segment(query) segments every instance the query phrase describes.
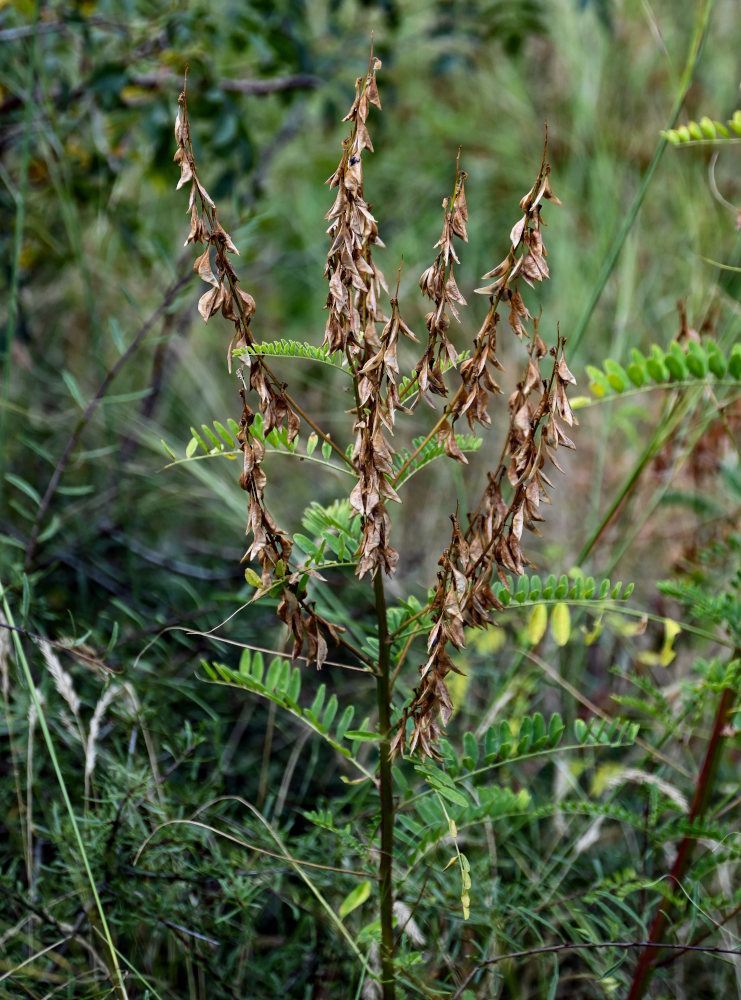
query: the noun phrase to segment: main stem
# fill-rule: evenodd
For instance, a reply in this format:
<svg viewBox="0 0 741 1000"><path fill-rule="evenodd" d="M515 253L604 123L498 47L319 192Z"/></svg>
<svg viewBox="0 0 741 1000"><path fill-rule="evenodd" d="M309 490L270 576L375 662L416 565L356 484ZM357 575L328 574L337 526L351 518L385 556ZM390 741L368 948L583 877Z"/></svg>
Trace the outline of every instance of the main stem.
<svg viewBox="0 0 741 1000"><path fill-rule="evenodd" d="M395 988L392 878L393 866L393 834L394 810L389 732L391 724L391 707L390 648L382 570L378 568L374 578L374 586L379 646L377 689L380 741L380 763L379 768L381 820L381 839L378 888L381 929L381 964L383 1000L396 1000Z"/></svg>

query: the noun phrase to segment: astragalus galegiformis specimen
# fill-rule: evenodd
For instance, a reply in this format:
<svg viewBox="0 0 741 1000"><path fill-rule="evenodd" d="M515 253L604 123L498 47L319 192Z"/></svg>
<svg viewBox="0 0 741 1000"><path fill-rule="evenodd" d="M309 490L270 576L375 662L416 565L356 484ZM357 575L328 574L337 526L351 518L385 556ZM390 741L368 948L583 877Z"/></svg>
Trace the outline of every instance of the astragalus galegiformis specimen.
<svg viewBox="0 0 741 1000"><path fill-rule="evenodd" d="M489 430L502 365L496 353L501 310L506 310L510 330L524 346L523 372L508 400L504 448L498 462L489 470L476 509L465 516L453 512L450 541L440 556L436 587L424 613L431 622L419 684L398 719L390 748L392 754L408 750L434 756L437 738L453 711L445 676L456 668L450 652L464 646L466 628L491 626L493 613L501 607L491 587L496 576L506 585L508 572L520 576L531 563L522 547L524 531L538 532L541 502L550 502L548 466L558 467L558 447L574 448L566 429L575 422L565 390L574 380L563 357L564 337L549 349L523 300L519 284L535 285L549 276L541 210L547 202L559 203L550 186L546 147L536 181L520 203L521 215L510 231L507 256L483 278L491 283L475 290L490 299L486 318L464 354L452 333L466 303L455 276L460 244L467 242L469 214L459 150L452 194L443 201L443 225L434 262L420 275L420 292L430 300L423 350L407 379L400 380L399 339L419 340L401 317L397 288L393 296L373 255L382 245L378 222L364 194L363 159L373 148L368 125L371 108L381 109L376 75L381 62L372 55L365 77L358 78L339 164L327 182L336 196L327 214L329 245L324 274L329 286L323 350L341 358L353 385L352 444L344 450L302 411L257 348L250 325L256 308L253 298L241 289L230 259L237 249L217 219L215 205L198 178L183 92L176 125L181 184L190 184L191 229L187 240L206 244L194 267L210 287L198 305L204 320L219 311L236 326L229 353L236 348L249 363L241 373L242 415L238 440L243 454L242 487L248 494L248 558L259 562L262 591L280 593L279 616L291 627L294 657L304 654L319 665L327 658L327 637L353 648L341 634L343 624L319 616L308 598L308 581L317 579L316 567L293 559L293 539L275 523L265 504L264 434L284 427L288 446L298 438L302 416L348 468L355 481L348 494L352 514L360 521L359 543L352 560L357 577L371 576L378 610L383 578L397 572L400 556L391 544L390 502L399 503L406 473L430 443L456 462L468 464L459 429L463 417L470 431ZM395 441L398 415L413 410L419 402L443 407L423 441L401 455ZM255 393L264 433L254 434L255 412L247 397Z"/></svg>

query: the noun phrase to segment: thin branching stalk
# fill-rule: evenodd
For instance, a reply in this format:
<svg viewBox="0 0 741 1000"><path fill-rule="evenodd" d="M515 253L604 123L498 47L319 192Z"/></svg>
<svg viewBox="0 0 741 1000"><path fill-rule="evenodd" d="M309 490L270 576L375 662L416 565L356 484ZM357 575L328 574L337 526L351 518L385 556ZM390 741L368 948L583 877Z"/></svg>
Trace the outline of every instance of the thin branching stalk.
<svg viewBox="0 0 741 1000"><path fill-rule="evenodd" d="M706 946L683 945L669 942L615 940L617 941L585 942L564 942L513 952L504 953L477 965L451 996L451 1000L459 1000L466 988L481 970L499 963L537 955L558 953L564 951L599 950L613 948L619 950L630 951L644 948L658 951L666 949L681 952L687 951L711 954L741 955L741 949Z"/></svg>

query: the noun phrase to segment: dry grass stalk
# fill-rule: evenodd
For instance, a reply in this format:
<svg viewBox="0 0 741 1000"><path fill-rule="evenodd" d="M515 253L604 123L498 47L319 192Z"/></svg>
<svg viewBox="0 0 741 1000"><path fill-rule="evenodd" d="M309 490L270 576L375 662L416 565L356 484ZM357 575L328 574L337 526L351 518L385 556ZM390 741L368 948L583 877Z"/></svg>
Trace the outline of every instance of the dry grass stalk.
<svg viewBox="0 0 741 1000"><path fill-rule="evenodd" d="M2 688L3 698L6 707L9 703L10 691L9 661L10 647L10 635L5 618L0 613L0 684Z"/></svg>
<svg viewBox="0 0 741 1000"><path fill-rule="evenodd" d="M79 719L80 700L74 688L74 683L70 674L64 670L59 659L48 642L43 641L39 644L45 664L54 681L57 690L69 707L76 719Z"/></svg>
<svg viewBox="0 0 741 1000"><path fill-rule="evenodd" d="M85 766L84 777L86 798L89 794L91 781L95 766L97 754L97 742L99 738L101 725L105 713L111 702L123 691L120 686L112 684L98 701L91 717L87 738L85 742Z"/></svg>

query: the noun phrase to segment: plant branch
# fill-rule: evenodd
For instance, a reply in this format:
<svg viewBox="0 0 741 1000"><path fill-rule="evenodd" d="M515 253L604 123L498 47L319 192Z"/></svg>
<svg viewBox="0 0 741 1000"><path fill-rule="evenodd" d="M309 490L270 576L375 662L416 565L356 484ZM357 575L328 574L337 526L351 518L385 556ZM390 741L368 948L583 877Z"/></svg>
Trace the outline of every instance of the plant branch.
<svg viewBox="0 0 741 1000"><path fill-rule="evenodd" d="M603 942L567 942L502 954L478 964L460 985L450 999L459 1000L467 986L482 969L501 962L543 954L557 953L563 951L594 950L611 948L630 950L639 948L656 949L667 949L717 954L741 955L741 949L686 945L663 942L641 941L607 941Z"/></svg>
<svg viewBox="0 0 741 1000"><path fill-rule="evenodd" d="M727 718L736 696L733 688L727 688L722 692L717 708L713 728L703 764L698 777L688 819L690 825L702 817L706 811L713 788L726 734ZM649 934L649 939L639 960L627 1000L641 1000L645 993L655 965L655 959L652 951L661 946L657 943L664 935L670 916L670 902L662 899L655 915ZM686 835L681 842L669 876L670 883L680 883L689 866L697 837Z"/></svg>

